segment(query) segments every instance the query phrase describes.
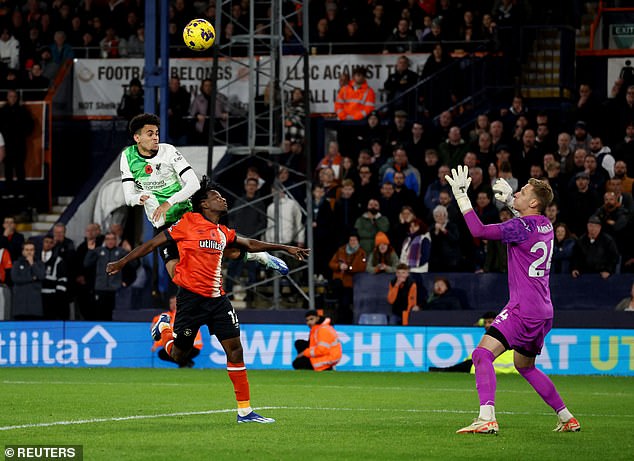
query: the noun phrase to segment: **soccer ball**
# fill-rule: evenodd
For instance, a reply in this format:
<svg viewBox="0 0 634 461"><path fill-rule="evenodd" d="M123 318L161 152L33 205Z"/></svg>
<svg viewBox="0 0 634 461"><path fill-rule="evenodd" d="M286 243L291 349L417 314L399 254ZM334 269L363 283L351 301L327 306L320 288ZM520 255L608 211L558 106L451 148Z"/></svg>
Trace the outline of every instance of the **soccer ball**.
<svg viewBox="0 0 634 461"><path fill-rule="evenodd" d="M186 25L183 31L183 38L185 43L191 50L198 51L202 51L206 50L212 46L216 37L215 30L211 23L204 19L194 19Z"/></svg>

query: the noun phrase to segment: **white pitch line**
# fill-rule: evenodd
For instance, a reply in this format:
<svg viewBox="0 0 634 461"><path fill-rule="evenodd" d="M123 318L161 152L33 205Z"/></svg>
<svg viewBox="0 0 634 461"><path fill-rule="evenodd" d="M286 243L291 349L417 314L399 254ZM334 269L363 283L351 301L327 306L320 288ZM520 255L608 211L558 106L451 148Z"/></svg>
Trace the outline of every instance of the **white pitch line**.
<svg viewBox="0 0 634 461"><path fill-rule="evenodd" d="M80 420L57 421L45 423L37 423L8 426L0 426L0 431L7 431L14 430L58 426L92 424L137 420L188 416L194 416L236 412L236 409L222 409L220 410L214 410L168 413L149 415L134 415L118 417L102 418L96 418ZM257 409L260 410L283 410L306 411L334 411L365 412L420 413L443 414L474 414L474 410L427 409L399 409L377 408L348 408L326 407L301 407L279 406L264 406ZM510 415L522 415L553 416L552 412L544 413L523 412L509 411L496 411L497 414ZM634 418L634 414L615 415L585 413L575 413L580 417L617 417Z"/></svg>

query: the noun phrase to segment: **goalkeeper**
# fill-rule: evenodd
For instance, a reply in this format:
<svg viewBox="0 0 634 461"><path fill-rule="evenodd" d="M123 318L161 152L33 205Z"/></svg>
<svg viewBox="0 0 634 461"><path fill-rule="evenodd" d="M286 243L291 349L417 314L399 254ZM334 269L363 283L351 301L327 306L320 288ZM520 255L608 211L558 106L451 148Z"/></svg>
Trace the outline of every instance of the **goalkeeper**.
<svg viewBox="0 0 634 461"><path fill-rule="evenodd" d="M126 204L130 206L142 205L149 220L155 229L155 234L162 232L180 219L184 213L193 210L189 199L200 187L200 183L194 171L187 161L173 145L159 142L160 119L157 115L145 113L136 116L130 121L129 132L136 143L124 149L121 154L120 166L123 190ZM242 257L247 261L255 261L283 275L288 274L288 267L284 261L266 252L248 253L234 247L225 250L224 256L232 260ZM174 277L174 269L180 258L175 244L169 244L162 249L161 254L170 278Z"/></svg>

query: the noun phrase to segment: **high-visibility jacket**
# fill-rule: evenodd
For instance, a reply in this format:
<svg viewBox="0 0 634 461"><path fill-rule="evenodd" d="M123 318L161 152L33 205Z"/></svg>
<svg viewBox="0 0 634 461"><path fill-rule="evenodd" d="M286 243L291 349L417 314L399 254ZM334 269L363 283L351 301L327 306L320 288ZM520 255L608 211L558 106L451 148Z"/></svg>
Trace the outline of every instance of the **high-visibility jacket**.
<svg viewBox="0 0 634 461"><path fill-rule="evenodd" d="M335 109L338 119L343 120L360 120L366 118L375 108L375 91L365 82L359 86L355 86L354 82L350 81L348 85L341 87L337 95L335 103Z"/></svg>
<svg viewBox="0 0 634 461"><path fill-rule="evenodd" d="M338 339L338 335L334 328L330 324L330 319L326 318L321 324L316 324L311 328L309 340L309 348L303 351L303 355L309 358L315 371L321 371L334 366L340 361L342 354L342 347Z"/></svg>
<svg viewBox="0 0 634 461"><path fill-rule="evenodd" d="M194 342L193 347L199 349L199 350L203 348L203 342L200 330L198 330ZM165 312L170 316L170 325L173 329L174 325L175 317L176 313L172 311ZM152 349L154 351L162 347L160 339L159 341L154 342ZM152 321L153 326L158 320L161 314L155 316Z"/></svg>

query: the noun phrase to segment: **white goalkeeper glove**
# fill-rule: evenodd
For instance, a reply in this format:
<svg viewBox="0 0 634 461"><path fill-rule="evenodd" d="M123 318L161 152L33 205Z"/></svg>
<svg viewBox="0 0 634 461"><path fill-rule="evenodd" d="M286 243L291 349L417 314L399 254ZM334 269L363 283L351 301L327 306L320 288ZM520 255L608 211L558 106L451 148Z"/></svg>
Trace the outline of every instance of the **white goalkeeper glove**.
<svg viewBox="0 0 634 461"><path fill-rule="evenodd" d="M467 195L467 190L471 182L471 179L468 175L468 167L459 165L456 169L452 169L451 175L445 175L445 178L451 187L454 196L462 213L465 213L472 209L471 203Z"/></svg>
<svg viewBox="0 0 634 461"><path fill-rule="evenodd" d="M516 217L520 214L513 208L514 200L513 192L512 188L505 179L499 177L496 181L492 189L493 189L494 195L497 200L507 206Z"/></svg>

